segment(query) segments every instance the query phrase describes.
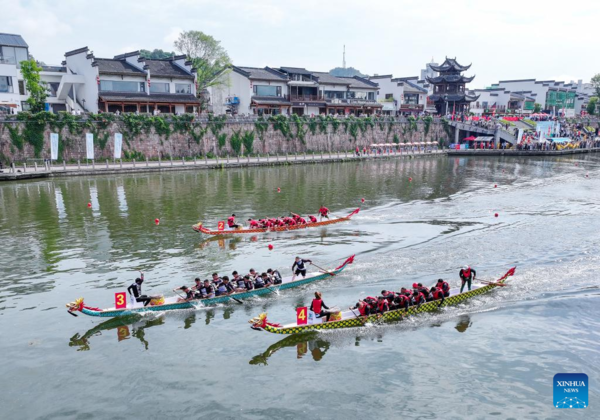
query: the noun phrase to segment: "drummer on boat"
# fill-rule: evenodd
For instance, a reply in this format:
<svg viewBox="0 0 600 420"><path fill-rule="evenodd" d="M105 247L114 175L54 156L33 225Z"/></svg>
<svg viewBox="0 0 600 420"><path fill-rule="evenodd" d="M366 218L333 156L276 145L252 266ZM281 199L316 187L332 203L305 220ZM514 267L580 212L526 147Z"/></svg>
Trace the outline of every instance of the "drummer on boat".
<svg viewBox="0 0 600 420"><path fill-rule="evenodd" d="M329 322L330 313L325 311L330 309L323 301L321 292L317 291L314 298L311 303L310 310L316 314L318 318L326 316L326 322Z"/></svg>
<svg viewBox="0 0 600 420"><path fill-rule="evenodd" d="M459 275L460 277L462 282L460 290L460 293L462 293L464 288L465 284L468 284L468 290L471 291L471 288L472 280L474 280L476 276L476 272L474 269L467 265L466 265L460 270Z"/></svg>
<svg viewBox="0 0 600 420"><path fill-rule="evenodd" d="M237 229L241 226L237 225L235 219L236 215L235 214L231 214L233 215L229 217L227 221L228 227L231 229Z"/></svg>

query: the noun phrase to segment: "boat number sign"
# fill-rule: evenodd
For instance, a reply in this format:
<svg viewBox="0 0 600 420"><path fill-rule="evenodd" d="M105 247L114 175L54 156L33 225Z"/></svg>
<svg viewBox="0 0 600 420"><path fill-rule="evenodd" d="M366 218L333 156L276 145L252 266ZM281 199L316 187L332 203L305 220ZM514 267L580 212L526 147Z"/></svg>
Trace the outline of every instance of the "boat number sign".
<svg viewBox="0 0 600 420"><path fill-rule="evenodd" d="M306 307L301 307L297 308L297 325L305 325L307 324L308 316L308 308Z"/></svg>
<svg viewBox="0 0 600 420"><path fill-rule="evenodd" d="M223 231L225 228L225 222L223 221L219 221L218 224L218 231Z"/></svg>
<svg viewBox="0 0 600 420"><path fill-rule="evenodd" d="M122 309L126 308L126 294L125 292L121 292L119 293L115 293L115 308L118 309Z"/></svg>

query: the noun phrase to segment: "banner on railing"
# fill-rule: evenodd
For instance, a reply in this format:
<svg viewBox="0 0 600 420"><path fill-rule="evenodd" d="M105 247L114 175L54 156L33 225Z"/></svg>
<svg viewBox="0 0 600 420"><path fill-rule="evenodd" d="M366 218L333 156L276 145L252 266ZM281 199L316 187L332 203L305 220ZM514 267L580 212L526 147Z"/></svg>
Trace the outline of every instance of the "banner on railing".
<svg viewBox="0 0 600 420"><path fill-rule="evenodd" d="M524 131L521 127L520 129L519 127L518 132L517 144L520 144L522 140Z"/></svg>
<svg viewBox="0 0 600 420"><path fill-rule="evenodd" d="M94 160L94 135L91 133L86 133L86 158L89 160Z"/></svg>
<svg viewBox="0 0 600 420"><path fill-rule="evenodd" d="M58 145L59 137L58 133L52 133L50 134L51 154L51 160L57 160L58 158L58 151L59 143Z"/></svg>
<svg viewBox="0 0 600 420"><path fill-rule="evenodd" d="M114 138L114 159L121 159L122 147L122 133L115 133Z"/></svg>

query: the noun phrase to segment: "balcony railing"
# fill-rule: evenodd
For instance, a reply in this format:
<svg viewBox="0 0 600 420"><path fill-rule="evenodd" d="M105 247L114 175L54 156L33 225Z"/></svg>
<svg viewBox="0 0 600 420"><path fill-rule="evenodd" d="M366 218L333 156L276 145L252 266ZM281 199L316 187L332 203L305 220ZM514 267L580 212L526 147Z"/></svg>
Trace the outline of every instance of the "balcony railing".
<svg viewBox="0 0 600 420"><path fill-rule="evenodd" d="M415 110L413 109L422 110L423 110L423 104L400 104L400 110L407 109Z"/></svg>
<svg viewBox="0 0 600 420"><path fill-rule="evenodd" d="M319 94L315 95L300 95L294 94L292 95L286 95L286 99L287 98L291 101L322 101L324 100L323 95Z"/></svg>
<svg viewBox="0 0 600 420"><path fill-rule="evenodd" d="M4 85L0 86L0 93L14 93L13 86L8 85Z"/></svg>

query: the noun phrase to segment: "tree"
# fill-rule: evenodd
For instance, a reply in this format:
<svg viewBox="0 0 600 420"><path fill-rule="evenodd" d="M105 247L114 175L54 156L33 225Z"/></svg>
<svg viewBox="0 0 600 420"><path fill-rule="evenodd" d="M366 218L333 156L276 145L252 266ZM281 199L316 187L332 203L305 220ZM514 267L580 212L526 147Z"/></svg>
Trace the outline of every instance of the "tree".
<svg viewBox="0 0 600 420"><path fill-rule="evenodd" d="M155 49L152 51L144 49L140 49L140 57L142 57L148 59L165 59L170 58L175 55L176 55L175 52L170 52L164 51L161 49Z"/></svg>
<svg viewBox="0 0 600 420"><path fill-rule="evenodd" d="M536 103L534 105L534 113L540 113L542 109L541 105L542 104Z"/></svg>
<svg viewBox="0 0 600 420"><path fill-rule="evenodd" d="M598 74L597 74L591 78L591 83L594 88L596 91L596 96L599 96L600 98L600 73Z"/></svg>
<svg viewBox="0 0 600 420"><path fill-rule="evenodd" d="M219 85L224 83L224 78L218 76L229 68L230 63L230 59L225 49L220 45L220 41L218 41L211 36L199 31L183 31L174 44L176 50L186 55L192 61L194 66L197 70L198 93L207 87Z"/></svg>
<svg viewBox="0 0 600 420"><path fill-rule="evenodd" d="M30 110L33 114L45 111L45 105L47 94L46 83L41 81L40 72L43 69L32 59L21 62L21 72L26 85L26 89L30 95L26 102L30 105Z"/></svg>
<svg viewBox="0 0 600 420"><path fill-rule="evenodd" d="M367 76L363 74L358 70L352 67L345 68L339 67L337 67L329 71L329 74L339 77L352 77L357 76L362 77Z"/></svg>
<svg viewBox="0 0 600 420"><path fill-rule="evenodd" d="M588 103L587 108L587 113L590 115L595 115L596 111L596 105L598 101L599 98L597 97L591 97Z"/></svg>

